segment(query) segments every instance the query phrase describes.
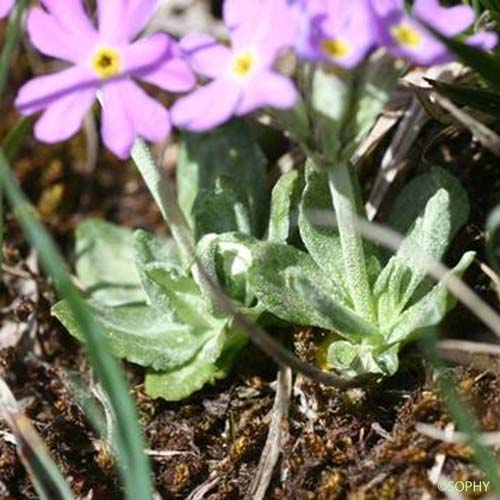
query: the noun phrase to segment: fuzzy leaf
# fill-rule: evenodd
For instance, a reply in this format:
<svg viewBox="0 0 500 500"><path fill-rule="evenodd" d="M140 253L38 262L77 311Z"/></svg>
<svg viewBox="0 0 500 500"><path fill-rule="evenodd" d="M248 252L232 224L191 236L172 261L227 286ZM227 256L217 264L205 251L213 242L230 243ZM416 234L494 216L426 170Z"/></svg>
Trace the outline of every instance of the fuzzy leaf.
<svg viewBox="0 0 500 500"><path fill-rule="evenodd" d="M195 200L201 189L212 190L216 188L217 179L224 177L233 180L233 185L239 188L238 199L243 200L249 214L253 234L257 234L263 230L264 219L267 213L267 205L266 160L251 129L244 121L236 120L224 126L205 134L184 134L177 172L178 197L181 208L192 226L194 225L192 211Z"/></svg>
<svg viewBox="0 0 500 500"><path fill-rule="evenodd" d="M374 125L377 118L388 100L401 72L401 63L385 55L376 54L355 71L328 72L319 68L314 72L312 101L317 114L315 121L323 149L323 153L328 160L335 163L349 161L363 139Z"/></svg>
<svg viewBox="0 0 500 500"><path fill-rule="evenodd" d="M399 346L375 345L368 343L357 343L355 344L345 340L337 340L328 345L327 358L327 362L330 366L344 375L350 377L357 377L370 374L377 375L392 376L397 370L399 365L398 358L398 354Z"/></svg>
<svg viewBox="0 0 500 500"><path fill-rule="evenodd" d="M356 340L365 339L371 337L381 337L377 329L366 321L355 312L349 308L336 301L327 293L321 288L314 283L306 276L298 274L293 281L292 285L298 291L305 303L308 303L315 310L318 315L322 317L325 323L329 323L329 329L350 340Z"/></svg>
<svg viewBox="0 0 500 500"><path fill-rule="evenodd" d="M199 390L207 383L212 383L219 379L224 378L229 372L237 355L246 341L246 337L230 331L225 338L225 343L221 349L221 338L215 338L202 349L199 353L183 366L171 371L156 372L151 370L147 373L145 380L145 391L151 398L161 398L171 401L179 401ZM214 356L219 350L219 356Z"/></svg>
<svg viewBox="0 0 500 500"><path fill-rule="evenodd" d="M334 282L330 281L323 271L319 268L308 254L290 246L276 243L259 243L254 250L252 264L248 273L250 285L258 300L259 305L279 318L287 322L310 326L316 326L330 329L331 321L323 317L309 301L304 300L301 293L294 288L293 283L297 276L305 276L328 294L335 300L342 302L341 296Z"/></svg>
<svg viewBox="0 0 500 500"><path fill-rule="evenodd" d="M489 260L497 273L500 273L500 207L496 207L489 216L487 222L487 236L486 240Z"/></svg>
<svg viewBox="0 0 500 500"><path fill-rule="evenodd" d="M133 235L134 250L135 262L139 261L142 264L154 262L158 262L163 263L176 271L181 275L183 271L183 266L175 241L172 239L164 240L157 237L153 234L149 232L141 230L136 230Z"/></svg>
<svg viewBox="0 0 500 500"><path fill-rule="evenodd" d="M142 231L137 231L135 237L136 263L149 304L179 321L191 325L207 329L213 320L208 307L196 283L192 277L184 274L176 263L171 258L170 252L166 246L162 251L158 246L158 242L150 235Z"/></svg>
<svg viewBox="0 0 500 500"><path fill-rule="evenodd" d="M220 321L211 328L202 329L185 323L176 322L171 316L144 304L134 304L111 307L90 300L89 305L96 320L102 325L112 351L115 356L143 366L152 367L157 370L173 369L184 364L209 342L220 335L224 328L224 321ZM53 307L52 313L67 329L76 338L83 341L78 325L65 301L61 301Z"/></svg>
<svg viewBox="0 0 500 500"><path fill-rule="evenodd" d="M392 327L392 323L399 315L426 276L425 257L427 255L437 260L441 259L445 252L449 242L451 231L450 196L446 190L440 189L427 203L424 213L416 221L413 228L402 244L396 255L392 257L380 275L374 287L374 294L378 302L378 309L379 323L382 331L387 332Z"/></svg>
<svg viewBox="0 0 500 500"><path fill-rule="evenodd" d="M393 205L388 222L396 231L405 234L409 231L417 219L423 212L428 202L439 189L444 189L448 192L450 201L450 220L451 226L450 239L454 237L456 233L465 223L469 217L470 207L467 194L457 178L441 167L433 167L430 172L417 177L410 182L402 189Z"/></svg>
<svg viewBox="0 0 500 500"><path fill-rule="evenodd" d="M140 279L134 264L133 231L96 219L89 219L79 225L76 232L76 273L86 292L99 302L109 305L118 305L133 302L140 302L145 300L145 295L140 284Z"/></svg>
<svg viewBox="0 0 500 500"><path fill-rule="evenodd" d="M341 288L346 301L349 295L345 283L342 250L337 230L329 216L333 219L332 200L328 185L327 175L319 172L310 167L307 170L306 184L299 209L299 224L300 234L306 248L313 259Z"/></svg>
<svg viewBox="0 0 500 500"><path fill-rule="evenodd" d="M196 241L200 240L204 235L212 233L219 234L237 231L247 234L252 234L252 227L248 208L235 187L234 183L231 179L221 178L216 180L216 187L212 190L204 189L200 189L194 203L192 210L193 228Z"/></svg>
<svg viewBox="0 0 500 500"><path fill-rule="evenodd" d="M255 297L249 286L248 277L248 271L253 261L253 250L258 240L241 233L228 233L219 235L207 235L198 243L197 252L200 264L213 281L219 284L230 298L236 301L235 307L249 307L255 302ZM217 310L216 300L213 299L213 293L203 286L203 279L194 267L193 273L207 301L212 301L213 311Z"/></svg>
<svg viewBox="0 0 500 500"><path fill-rule="evenodd" d="M272 194L271 211L268 234L268 238L270 241L286 243L293 229L296 222L296 216L295 212L302 189L302 180L295 169L282 175L274 187Z"/></svg>
<svg viewBox="0 0 500 500"><path fill-rule="evenodd" d="M440 323L450 309L453 308L456 302L455 298L448 293L445 283L446 277L444 280L434 286L432 290L415 304L406 310L399 318L388 337L387 342L392 343L401 342L408 339L408 337L417 333L423 329L431 327ZM473 261L475 257L475 252L467 252L462 258L455 268L452 269L451 273L457 276L461 276L467 269Z"/></svg>

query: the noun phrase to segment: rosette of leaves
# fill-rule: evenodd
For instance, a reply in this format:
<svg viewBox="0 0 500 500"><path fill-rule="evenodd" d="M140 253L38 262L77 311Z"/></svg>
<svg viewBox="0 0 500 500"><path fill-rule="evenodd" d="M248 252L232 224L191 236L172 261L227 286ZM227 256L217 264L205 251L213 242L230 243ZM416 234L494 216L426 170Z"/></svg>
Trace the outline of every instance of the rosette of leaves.
<svg viewBox="0 0 500 500"><path fill-rule="evenodd" d="M248 269L249 286L261 308L292 324L314 326L330 333L322 349L325 365L350 377L372 374L377 376L394 374L398 368L398 353L402 345L438 324L456 303L448 293L445 282L433 283L426 275L425 259L430 257L439 261L443 258L450 242L468 217L469 207L467 196L457 179L442 169L437 167L413 180L401 192L395 202L388 222L391 227L406 236L397 254L387 256L373 245L365 244L366 266L370 280L371 296L366 299L373 302L376 313L374 319L365 318L355 309L347 284L340 239L332 221L331 202L326 175L319 173L311 167L307 169L306 184L301 196L298 212L298 223L303 249L286 243L289 228L281 221L272 233L280 235L275 241L253 244L252 264ZM474 260L474 252L467 252L451 272L460 276ZM282 188L284 193L291 193L283 178L275 189L275 199L288 199L285 194L276 195L276 191Z"/></svg>
<svg viewBox="0 0 500 500"><path fill-rule="evenodd" d="M417 178L404 188L395 203L389 221L393 228L408 236L395 256L386 255L371 244L365 244L366 267L370 280L370 298L376 310L375 319L363 317L356 309L350 294L339 235L331 220L331 200L327 178L309 165L304 179L296 170L281 176L273 190L269 215L265 176L265 160L250 130L239 121L210 134L185 137L178 174L179 201L196 241L196 253L204 271L181 258L174 239L162 240L144 231L134 231L96 220L86 221L78 227L76 246L76 275L87 295L89 304L96 318L102 325L115 355L148 368L144 387L150 396L176 400L184 398L213 380L225 376L247 339L235 326L231 317L221 310L210 286L205 283L207 275L223 289L236 309L253 321L276 321L280 324L315 326L329 333L324 348L326 366L351 377L372 374L377 376L394 374L398 367L398 353L402 345L440 322L454 303L443 282L434 285L426 276L422 253L441 260L454 235L467 219L469 207L466 194L456 179L439 167ZM81 338L78 327L63 300L53 308L54 314L76 338ZM462 274L475 256L468 252L451 272Z"/></svg>
<svg viewBox="0 0 500 500"><path fill-rule="evenodd" d="M87 220L78 227L76 234L76 276L88 299L88 303L95 317L102 325L114 355L147 368L145 388L148 395L177 401L198 390L205 384L226 375L240 349L246 342L246 336L235 327L231 318L221 312L191 266L185 264L173 239L163 240L145 231L135 231L98 220ZM239 239L259 236L265 228L269 202L266 180L266 161L251 130L242 122L234 122L216 131L202 135L187 135L183 143L180 164L177 172L179 204L184 212L195 240L222 233L237 232ZM219 252L224 259L218 271L236 307L253 319L260 315L254 301L245 295L245 272L241 268L244 263L235 258L232 246L225 245ZM82 341L78 326L64 300L54 305L53 312L73 336ZM200 251L205 263L213 252L209 247L206 252ZM207 246L205 240L199 246L201 250Z"/></svg>

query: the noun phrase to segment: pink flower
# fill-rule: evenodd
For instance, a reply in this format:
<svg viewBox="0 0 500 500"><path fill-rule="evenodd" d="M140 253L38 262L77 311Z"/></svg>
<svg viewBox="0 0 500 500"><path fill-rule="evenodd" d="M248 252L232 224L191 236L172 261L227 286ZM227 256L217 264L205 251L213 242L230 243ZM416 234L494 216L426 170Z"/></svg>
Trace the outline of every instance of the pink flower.
<svg viewBox="0 0 500 500"><path fill-rule="evenodd" d="M405 0L370 0L374 16L374 25L377 29L378 41L397 57L401 57L421 66L428 66L450 62L454 57L443 43L439 40L427 29L426 24L446 37L454 37L463 33L473 25L475 18L474 10L470 6L462 5L456 5L449 7L441 6L439 0L415 0L411 13L407 12ZM468 43L484 50L491 50L497 44L497 36L491 32L480 32L468 38Z"/></svg>
<svg viewBox="0 0 500 500"><path fill-rule="evenodd" d="M302 34L297 46L298 52L306 58L345 68L352 68L358 65L375 45L376 41L371 10L368 0L320 0L309 1L297 4L298 14L306 23L302 29Z"/></svg>
<svg viewBox="0 0 500 500"><path fill-rule="evenodd" d="M81 0L40 0L44 8L32 8L28 18L28 31L33 45L44 54L66 61L71 65L62 71L33 79L21 88L16 100L16 106L25 116L44 111L35 126L35 135L39 140L51 143L64 140L72 136L80 129L83 118L93 105L97 91L103 108L101 125L104 144L120 158L128 158L137 135L155 143L164 139L170 134L171 124L168 111L134 82L136 78L172 92L183 92L192 88L195 82L191 68L182 58L174 41L167 34L159 33L137 41L133 41L149 20L156 4L156 0L98 0L98 30L86 14Z"/></svg>
<svg viewBox="0 0 500 500"><path fill-rule="evenodd" d="M181 44L196 72L212 81L179 100L172 108L173 121L177 126L194 131L205 131L225 122L233 115L240 116L265 106L280 108L290 108L295 104L298 94L291 80L276 72L273 67L279 54L286 48L293 46L296 30L296 21L286 0L227 0L224 7L224 19L231 31L231 47L226 47L207 35L192 35L185 38Z"/></svg>
<svg viewBox="0 0 500 500"><path fill-rule="evenodd" d="M14 0L0 0L0 18L2 18L8 15L14 4Z"/></svg>

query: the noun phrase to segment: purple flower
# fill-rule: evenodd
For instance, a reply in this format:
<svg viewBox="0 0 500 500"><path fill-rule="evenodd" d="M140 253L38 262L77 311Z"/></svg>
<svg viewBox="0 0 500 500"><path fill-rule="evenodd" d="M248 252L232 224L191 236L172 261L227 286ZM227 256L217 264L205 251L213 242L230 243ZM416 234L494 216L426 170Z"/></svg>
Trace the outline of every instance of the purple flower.
<svg viewBox="0 0 500 500"><path fill-rule="evenodd" d="M285 48L292 46L296 31L295 19L290 14L290 9L286 0L229 0L225 2L224 19L230 29L231 47L227 47L218 43L209 35L192 35L185 38L181 44L196 72L212 81L179 100L172 108L173 121L177 126L194 131L205 131L225 122L233 115L240 116L265 106L283 109L292 107L295 103L298 95L293 83L272 69L277 57Z"/></svg>
<svg viewBox="0 0 500 500"><path fill-rule="evenodd" d="M0 18L2 18L8 15L14 4L14 0L0 0Z"/></svg>
<svg viewBox="0 0 500 500"><path fill-rule="evenodd" d="M372 25L372 18L370 6L367 0L348 1L344 0L329 0L320 2L308 2L305 8L309 11L310 25L308 37L309 54L313 60L348 68L352 68L359 64L375 44L375 35Z"/></svg>
<svg viewBox="0 0 500 500"><path fill-rule="evenodd" d="M320 30L321 22L326 18L326 4L325 0L289 0L290 9L297 22L297 32L294 45L298 55L305 59L313 60L317 59L317 41L320 35Z"/></svg>
<svg viewBox="0 0 500 500"><path fill-rule="evenodd" d="M448 62L453 59L446 46L437 39L425 26L426 24L447 37L453 37L461 34L473 24L475 16L472 8L464 5L445 7L441 6L438 0L415 0L411 14L407 13L403 0L370 0L375 18L379 43L385 46L395 56L407 59L419 65L428 66ZM468 43L484 49L492 49L496 44L496 34L483 32L469 38Z"/></svg>
<svg viewBox="0 0 500 500"><path fill-rule="evenodd" d="M183 92L191 89L195 82L194 74L188 64L181 58L179 49L168 35L160 33L132 42L144 27L153 13L156 0L97 0L99 27L95 28L86 14L81 0L41 0L43 8L32 8L28 18L28 31L33 45L44 54L66 61L71 65L62 71L33 79L21 88L16 100L16 106L25 116L44 111L35 126L35 136L42 141L52 143L67 139L78 131L85 115L93 105L97 92L103 107L101 124L103 141L109 149L121 158L127 158L137 135L156 143L164 139L170 134L171 124L168 111L135 83L133 77L173 92Z"/></svg>

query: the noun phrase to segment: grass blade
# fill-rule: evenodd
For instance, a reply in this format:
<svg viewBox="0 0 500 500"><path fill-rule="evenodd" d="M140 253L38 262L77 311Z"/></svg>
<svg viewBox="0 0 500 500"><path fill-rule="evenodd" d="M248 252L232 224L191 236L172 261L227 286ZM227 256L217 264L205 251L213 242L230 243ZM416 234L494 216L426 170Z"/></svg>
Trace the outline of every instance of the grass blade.
<svg viewBox="0 0 500 500"><path fill-rule="evenodd" d="M74 496L68 484L51 458L42 441L30 422L20 410L14 397L4 380L0 377L0 413L15 436L17 450L21 461L29 473L38 494L42 500L74 500Z"/></svg>
<svg viewBox="0 0 500 500"><path fill-rule="evenodd" d="M22 15L27 3L27 0L20 0L18 3L13 15L11 17L4 44L0 57L0 100L3 95L8 77L8 72L13 54L18 41L21 25ZM0 276L1 274L1 267L3 259L3 247L4 225L3 200L2 193L0 189Z"/></svg>
<svg viewBox="0 0 500 500"><path fill-rule="evenodd" d="M3 141L1 147L3 148L6 158L10 161L12 161L20 147L23 140L27 132L30 130L31 120L28 118L22 117L16 124L9 132Z"/></svg>
<svg viewBox="0 0 500 500"><path fill-rule="evenodd" d="M0 96L2 96L4 92L7 80L9 67L13 54L18 42L20 33L22 16L28 0L19 0L15 10L10 20L2 52L0 58Z"/></svg>
<svg viewBox="0 0 500 500"><path fill-rule="evenodd" d="M121 469L123 483L126 491L125 496L131 500L147 500L152 498L152 485L149 465L145 455L136 410L128 392L128 387L116 361L107 346L103 332L90 313L80 294L74 287L66 270L64 261L46 230L37 220L30 205L14 179L8 162L3 151L0 149L0 183L28 240L36 249L47 274L51 276L59 293L68 303L85 337L87 353L95 371L113 408L116 419L115 431L113 437Z"/></svg>
<svg viewBox="0 0 500 500"><path fill-rule="evenodd" d="M456 388L457 382L449 370L445 368L439 356L437 335L435 329L431 329L428 335L422 343L424 352L433 365L438 375L438 385L441 393L451 415L459 428L467 435L468 443L472 448L474 452L474 458L477 464L483 471L491 482L496 493L500 492L500 482L499 465L495 455L482 442L481 434L478 428L476 419L471 413L468 407L463 401Z"/></svg>

